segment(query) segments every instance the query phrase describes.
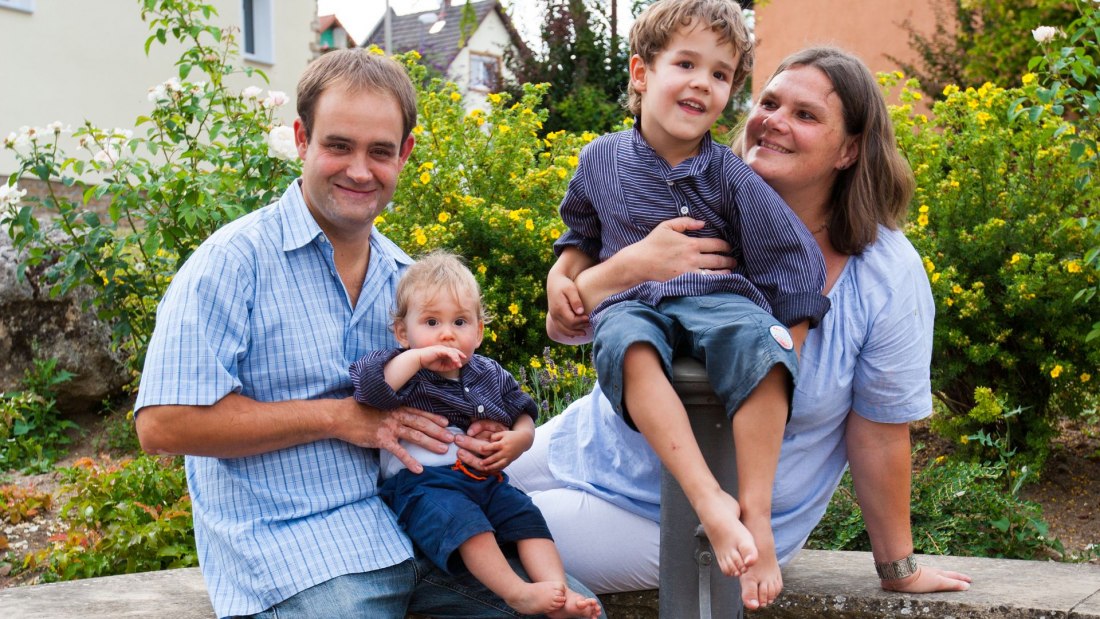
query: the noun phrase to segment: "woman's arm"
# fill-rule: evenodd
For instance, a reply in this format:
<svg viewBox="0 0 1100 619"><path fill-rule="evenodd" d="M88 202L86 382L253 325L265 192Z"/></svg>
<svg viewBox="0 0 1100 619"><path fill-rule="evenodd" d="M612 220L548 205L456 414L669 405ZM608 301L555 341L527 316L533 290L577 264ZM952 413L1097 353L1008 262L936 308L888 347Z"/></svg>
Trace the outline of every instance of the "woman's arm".
<svg viewBox="0 0 1100 619"><path fill-rule="evenodd" d="M908 423L881 423L870 421L851 411L846 422L846 439L851 475L872 546L875 563L886 563L903 559L913 552L913 545L910 524L911 477L912 471ZM883 589L912 593L963 590L969 589L971 578L964 574L919 565L915 574L901 579L880 581Z"/></svg>
<svg viewBox="0 0 1100 619"><path fill-rule="evenodd" d="M727 272L736 265L734 259L726 255L731 249L724 240L713 238L697 238L688 236L683 232L703 228L704 222L685 217L664 221L644 239L623 249L605 262L586 268L577 268L578 260L559 267L557 263L548 276L549 310L547 320L548 334L557 341L556 332L576 338L580 316L584 316L583 323L587 322L586 312L598 306L604 299L645 281L666 281L687 272L703 270ZM578 309L570 299L568 279L572 280L583 308Z"/></svg>

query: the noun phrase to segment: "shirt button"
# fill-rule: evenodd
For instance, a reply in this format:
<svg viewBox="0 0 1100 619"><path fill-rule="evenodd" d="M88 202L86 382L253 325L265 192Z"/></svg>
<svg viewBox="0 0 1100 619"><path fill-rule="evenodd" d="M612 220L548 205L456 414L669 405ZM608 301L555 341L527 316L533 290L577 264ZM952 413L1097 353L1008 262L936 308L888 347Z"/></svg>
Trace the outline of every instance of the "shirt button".
<svg viewBox="0 0 1100 619"><path fill-rule="evenodd" d="M680 209L680 213L685 215L689 213L689 211L688 207L684 206L683 205Z"/></svg>
<svg viewBox="0 0 1100 619"><path fill-rule="evenodd" d="M479 405L477 408L477 412L479 413L483 413L484 411L484 407L483 405Z"/></svg>
<svg viewBox="0 0 1100 619"><path fill-rule="evenodd" d="M469 387L464 387L464 391L468 393L470 391Z"/></svg>
<svg viewBox="0 0 1100 619"><path fill-rule="evenodd" d="M666 182L668 186L673 186L675 185L675 181L670 180Z"/></svg>

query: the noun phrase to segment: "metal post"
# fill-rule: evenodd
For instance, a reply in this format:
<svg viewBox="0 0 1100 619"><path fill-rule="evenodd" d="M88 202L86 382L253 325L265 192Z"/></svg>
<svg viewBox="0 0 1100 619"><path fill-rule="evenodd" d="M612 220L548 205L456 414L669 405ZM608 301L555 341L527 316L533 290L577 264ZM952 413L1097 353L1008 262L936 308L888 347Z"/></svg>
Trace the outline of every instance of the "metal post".
<svg viewBox="0 0 1100 619"><path fill-rule="evenodd" d="M662 467L661 492L661 518L659 611L661 619L741 619L743 615L739 579L724 576L715 561L698 519L678 484L668 471ZM696 439L711 470L724 490L736 497L738 492L735 456L730 422L726 417L723 406L711 388L703 365L694 359L682 358L673 362L674 386L688 412Z"/></svg>

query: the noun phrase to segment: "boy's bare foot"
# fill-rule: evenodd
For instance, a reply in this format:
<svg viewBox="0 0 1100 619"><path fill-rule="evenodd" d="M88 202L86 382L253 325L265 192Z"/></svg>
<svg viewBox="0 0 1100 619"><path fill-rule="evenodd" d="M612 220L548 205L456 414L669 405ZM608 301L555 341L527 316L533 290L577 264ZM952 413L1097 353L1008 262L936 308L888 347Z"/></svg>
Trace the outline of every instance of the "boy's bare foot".
<svg viewBox="0 0 1100 619"><path fill-rule="evenodd" d="M521 585L517 585L509 595L500 595L506 603L515 610L525 615L540 615L563 609L567 600L567 589L564 582L549 581L530 583L524 581Z"/></svg>
<svg viewBox="0 0 1100 619"><path fill-rule="evenodd" d="M755 564L747 568L740 577L741 591L745 609L754 610L770 605L781 592L783 585L782 577L775 550L774 539L769 517L757 519L752 517L746 517L745 524L752 534L759 556Z"/></svg>
<svg viewBox="0 0 1100 619"><path fill-rule="evenodd" d="M551 619L597 619L601 613L601 608L597 600L592 598L586 598L575 592L570 589L566 589L566 601L563 607L555 611L546 614Z"/></svg>
<svg viewBox="0 0 1100 619"><path fill-rule="evenodd" d="M757 561L758 553L752 534L740 520L740 507L737 501L727 493L719 490L717 493L699 502L694 507L707 536L720 568L726 576L740 576Z"/></svg>

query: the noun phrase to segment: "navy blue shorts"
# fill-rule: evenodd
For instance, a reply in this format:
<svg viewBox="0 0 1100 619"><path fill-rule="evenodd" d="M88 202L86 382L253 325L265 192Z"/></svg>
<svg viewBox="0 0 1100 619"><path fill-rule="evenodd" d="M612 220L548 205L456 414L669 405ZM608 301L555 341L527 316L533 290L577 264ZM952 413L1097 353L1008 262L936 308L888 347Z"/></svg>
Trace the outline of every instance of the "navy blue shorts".
<svg viewBox="0 0 1100 619"><path fill-rule="evenodd" d="M553 539L541 513L526 494L493 474L484 480L477 480L462 472L443 466L425 467L419 475L404 469L382 483L379 494L397 516L398 522L419 549L441 570L450 574L455 567L453 554L461 544L479 533L494 532L498 543L510 543L533 538Z"/></svg>
<svg viewBox="0 0 1100 619"><path fill-rule="evenodd" d="M789 331L773 316L747 298L733 293L715 293L703 296L667 298L655 306L637 301L622 301L601 312L594 335L594 355L599 384L616 412L634 429L623 401L623 364L626 351L632 344L645 343L653 346L661 360L666 377L671 381L673 356L691 356L704 363L711 386L724 404L727 415L731 417L765 376L778 364L786 367L792 379L791 389L797 376L798 361Z"/></svg>

